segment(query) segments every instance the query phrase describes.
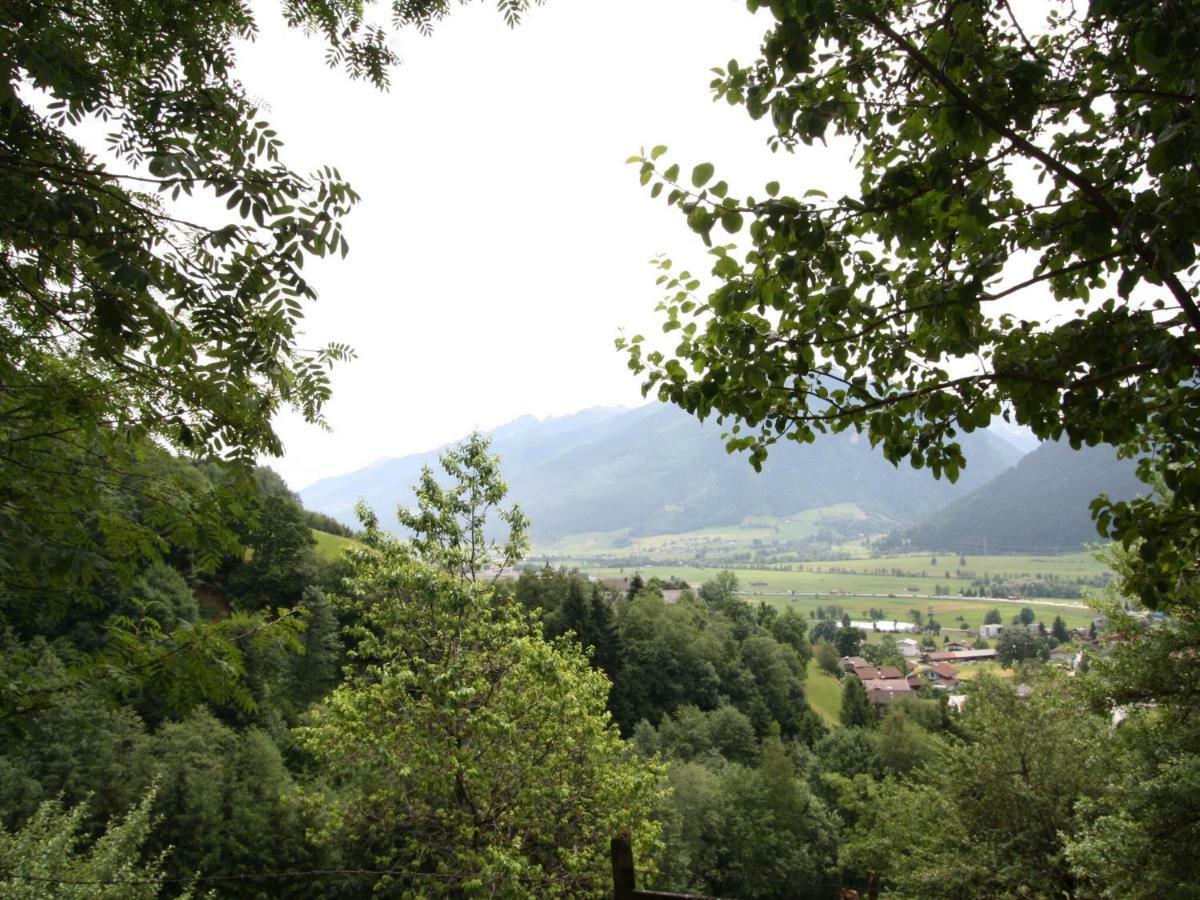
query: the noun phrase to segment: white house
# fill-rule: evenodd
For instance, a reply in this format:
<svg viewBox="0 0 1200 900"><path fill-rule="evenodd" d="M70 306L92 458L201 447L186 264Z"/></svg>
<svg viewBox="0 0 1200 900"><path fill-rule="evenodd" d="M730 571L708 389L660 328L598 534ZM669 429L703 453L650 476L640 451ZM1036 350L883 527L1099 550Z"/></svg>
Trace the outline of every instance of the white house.
<svg viewBox="0 0 1200 900"><path fill-rule="evenodd" d="M909 638L896 640L896 644L903 656L916 658L920 655L920 646L917 640Z"/></svg>
<svg viewBox="0 0 1200 900"><path fill-rule="evenodd" d="M1004 626L1000 624L985 624L980 627L978 634L980 638L989 639L993 639L999 636L1002 631Z"/></svg>

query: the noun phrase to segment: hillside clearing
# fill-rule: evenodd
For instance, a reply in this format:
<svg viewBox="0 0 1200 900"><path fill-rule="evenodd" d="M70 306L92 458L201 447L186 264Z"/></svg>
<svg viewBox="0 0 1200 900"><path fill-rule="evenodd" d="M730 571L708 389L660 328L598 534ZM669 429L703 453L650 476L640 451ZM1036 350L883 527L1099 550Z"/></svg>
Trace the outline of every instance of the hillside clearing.
<svg viewBox="0 0 1200 900"><path fill-rule="evenodd" d="M322 561L329 562L340 558L345 549L354 546L357 542L350 538L312 529L312 533L316 541L315 552Z"/></svg>
<svg viewBox="0 0 1200 900"><path fill-rule="evenodd" d="M826 724L832 727L840 727L840 719L842 684L838 679L821 668L815 659L809 659L805 686L808 702Z"/></svg>

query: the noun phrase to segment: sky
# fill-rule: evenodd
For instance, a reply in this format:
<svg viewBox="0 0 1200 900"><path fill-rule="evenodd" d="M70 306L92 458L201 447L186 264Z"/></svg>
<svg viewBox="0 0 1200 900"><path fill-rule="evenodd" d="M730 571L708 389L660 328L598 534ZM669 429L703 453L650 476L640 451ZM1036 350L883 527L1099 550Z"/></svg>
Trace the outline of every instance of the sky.
<svg viewBox="0 0 1200 900"><path fill-rule="evenodd" d="M283 26L276 3L259 8L260 36L239 50L239 76L286 143L285 160L298 171L333 164L364 198L344 223L351 251L345 260L323 261L309 271L322 297L307 309L302 347L342 340L354 347L358 358L333 370L327 433L289 413L276 421L287 455L268 461L296 490L318 479L456 440L475 428L488 430L524 414L561 415L596 406L641 404L640 383L612 344L617 335L659 330L653 256L663 252L700 275L712 264L676 210L650 198L626 158L662 143L683 169L710 160L735 194L758 193L772 179L796 195L810 186L843 193L852 185L846 147L773 155L766 145L770 125L752 121L743 109L712 101L710 67L752 60L770 19L730 0L550 0L510 31L490 1L457 8L429 37L407 32L392 40L403 60L385 94L325 66L321 43Z"/></svg>

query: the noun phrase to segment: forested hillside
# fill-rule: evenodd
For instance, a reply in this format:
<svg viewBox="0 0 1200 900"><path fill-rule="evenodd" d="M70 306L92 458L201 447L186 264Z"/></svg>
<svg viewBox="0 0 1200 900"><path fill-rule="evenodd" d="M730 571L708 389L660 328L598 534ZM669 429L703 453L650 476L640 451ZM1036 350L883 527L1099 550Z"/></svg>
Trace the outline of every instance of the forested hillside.
<svg viewBox="0 0 1200 900"><path fill-rule="evenodd" d="M505 598L486 570L513 565L525 551L525 518L499 507L505 491L482 439L445 455L446 490L427 482L405 524L414 540L400 545L369 514L343 556L324 560L316 554L312 519L276 474L258 469L231 529L231 551L200 563L185 535L161 536L161 559L139 565L127 585L115 577L92 587L89 604L35 609L5 608L0 733L0 893L55 897L28 888L93 883L154 896L182 896L192 887L231 897L464 895L479 892L549 896L598 895L608 886L607 846L611 836L630 829L643 857L656 850L659 827L650 815L661 794L655 767L631 758L609 713L611 683L573 642L547 641L531 612ZM772 707L760 730L781 716L792 734L806 713L799 663L793 663L786 703ZM222 470L157 455L152 464L189 479L198 494L214 492ZM489 516L508 529L504 545L490 545L482 533ZM85 852L86 838L107 828L112 839ZM113 499L136 510L137 490ZM643 702L636 708L657 718L659 707Z"/></svg>
<svg viewBox="0 0 1200 900"><path fill-rule="evenodd" d="M786 516L817 507L852 502L873 517L874 530L885 530L892 523L910 523L981 485L1016 461L1020 451L986 431L969 436L965 444L972 459L957 483L934 479L927 471L893 466L865 441L852 436L828 436L806 446L781 446L758 474L721 446L721 426L711 422L702 425L672 406L653 404L632 410L592 410L543 422L525 418L495 430L493 447L502 460L512 495L532 517L534 538L545 541L576 533L625 530L634 535L685 531L720 524L736 524L749 515ZM318 482L300 491L307 506L351 522L355 502L362 498L377 509L391 509L404 498L435 452L383 462L358 472Z"/></svg>
<svg viewBox="0 0 1200 900"><path fill-rule="evenodd" d="M1047 442L981 488L931 515L915 528L897 533L885 546L966 553L1069 553L1100 539L1090 512L1090 502L1102 493L1120 502L1148 492L1146 486L1136 478L1136 461L1119 459L1114 449L1104 445L1073 450L1066 442Z"/></svg>

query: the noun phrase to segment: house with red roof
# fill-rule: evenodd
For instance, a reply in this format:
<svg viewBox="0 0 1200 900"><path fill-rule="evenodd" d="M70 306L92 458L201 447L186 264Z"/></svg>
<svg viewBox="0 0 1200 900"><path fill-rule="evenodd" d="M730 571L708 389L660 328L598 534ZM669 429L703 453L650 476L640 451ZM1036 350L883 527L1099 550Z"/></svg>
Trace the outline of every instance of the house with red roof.
<svg viewBox="0 0 1200 900"><path fill-rule="evenodd" d="M937 663L932 665L925 671L933 688L948 690L958 687L957 669L946 663Z"/></svg>

